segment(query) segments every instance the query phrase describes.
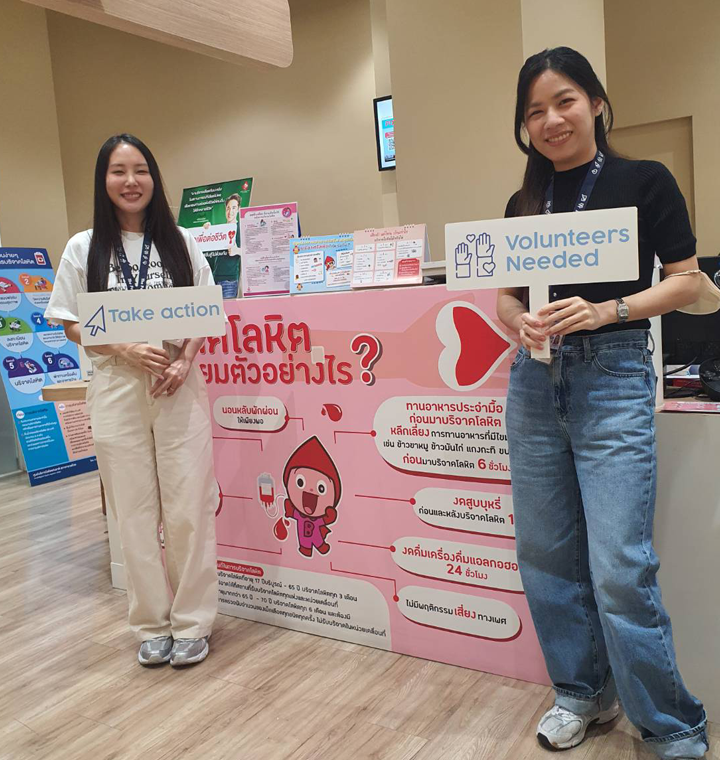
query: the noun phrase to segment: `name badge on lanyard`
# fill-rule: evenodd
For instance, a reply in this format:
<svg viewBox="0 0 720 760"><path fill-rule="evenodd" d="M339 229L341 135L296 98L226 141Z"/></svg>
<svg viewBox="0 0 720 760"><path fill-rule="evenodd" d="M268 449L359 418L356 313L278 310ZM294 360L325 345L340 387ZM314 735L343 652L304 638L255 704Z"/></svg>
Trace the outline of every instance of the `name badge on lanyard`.
<svg viewBox="0 0 720 760"><path fill-rule="evenodd" d="M146 287L149 268L150 254L152 242L149 232L146 232L143 240L143 244L137 282L133 276L131 267L122 244L115 247L115 254L119 263L124 281L128 290L139 289L145 289Z"/></svg>
<svg viewBox="0 0 720 760"><path fill-rule="evenodd" d="M603 153L598 150L595 157L588 170L582 184L575 206L573 210L577 212L585 209L589 200L598 178L605 164L605 157ZM553 214L554 175L553 175L546 191L544 207L544 214Z"/></svg>
<svg viewBox="0 0 720 760"><path fill-rule="evenodd" d="M577 212L585 210L598 178L605 164L605 156L599 149L586 174L573 210ZM554 175L553 175L546 191L544 207L544 214L553 214ZM563 341L563 336L557 335L552 335L550 342L550 346L551 352L557 352Z"/></svg>

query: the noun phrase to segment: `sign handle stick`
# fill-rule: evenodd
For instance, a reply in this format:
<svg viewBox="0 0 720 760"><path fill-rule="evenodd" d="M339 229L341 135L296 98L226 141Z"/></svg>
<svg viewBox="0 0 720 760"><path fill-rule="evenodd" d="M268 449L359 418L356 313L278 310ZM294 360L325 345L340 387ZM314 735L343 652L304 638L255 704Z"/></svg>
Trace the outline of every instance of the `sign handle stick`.
<svg viewBox="0 0 720 760"><path fill-rule="evenodd" d="M537 314L538 310L549 303L548 286L529 286L529 309L532 315ZM549 363L551 358L549 337L544 344L543 349L531 349L531 358L537 360Z"/></svg>

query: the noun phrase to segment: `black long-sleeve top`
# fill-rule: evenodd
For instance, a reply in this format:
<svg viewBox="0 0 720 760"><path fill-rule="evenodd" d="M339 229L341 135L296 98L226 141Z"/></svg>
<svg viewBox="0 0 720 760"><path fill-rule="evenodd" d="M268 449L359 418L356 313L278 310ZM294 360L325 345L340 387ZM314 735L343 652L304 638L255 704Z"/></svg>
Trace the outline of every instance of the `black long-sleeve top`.
<svg viewBox="0 0 720 760"><path fill-rule="evenodd" d="M696 240L692 231L685 201L672 174L663 164L653 161L636 161L608 155L585 210L607 209L636 206L638 210L639 264L640 278L636 281L561 285L550 287L550 301L578 296L592 303L599 303L631 295L651 287L655 254L663 264L686 260L696 254ZM554 174L553 210L557 213L573 211L583 181L590 163ZM591 334L631 329L649 329L650 320L636 320L622 324L613 323L596 330ZM514 193L507 204L505 217L514 217L518 193ZM578 331L576 335L588 335L590 331Z"/></svg>

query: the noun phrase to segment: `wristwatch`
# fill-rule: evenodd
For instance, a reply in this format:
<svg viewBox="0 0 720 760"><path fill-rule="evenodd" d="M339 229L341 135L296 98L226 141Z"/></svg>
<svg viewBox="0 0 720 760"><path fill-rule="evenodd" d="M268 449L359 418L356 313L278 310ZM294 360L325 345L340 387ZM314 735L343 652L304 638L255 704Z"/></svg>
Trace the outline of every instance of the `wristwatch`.
<svg viewBox="0 0 720 760"><path fill-rule="evenodd" d="M629 308L622 298L615 298L617 306L616 306L618 322L621 324L627 322L629 317Z"/></svg>

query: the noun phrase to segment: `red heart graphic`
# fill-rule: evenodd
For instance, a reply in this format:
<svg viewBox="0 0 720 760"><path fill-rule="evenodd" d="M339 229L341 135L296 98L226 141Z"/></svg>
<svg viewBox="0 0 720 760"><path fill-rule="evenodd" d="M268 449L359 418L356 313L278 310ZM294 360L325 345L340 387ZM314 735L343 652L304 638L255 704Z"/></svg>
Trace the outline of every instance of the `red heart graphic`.
<svg viewBox="0 0 720 760"><path fill-rule="evenodd" d="M455 375L458 385L465 387L474 386L495 364L501 355L509 349L511 344L499 334L474 310L463 306L455 306L453 310L453 321L460 340L460 352L455 369Z"/></svg>

